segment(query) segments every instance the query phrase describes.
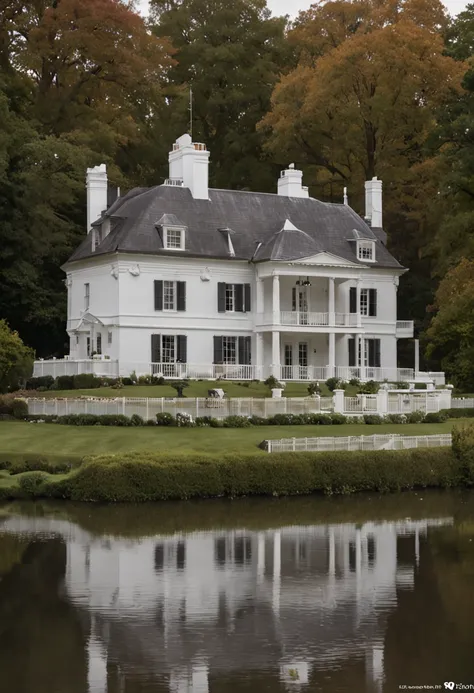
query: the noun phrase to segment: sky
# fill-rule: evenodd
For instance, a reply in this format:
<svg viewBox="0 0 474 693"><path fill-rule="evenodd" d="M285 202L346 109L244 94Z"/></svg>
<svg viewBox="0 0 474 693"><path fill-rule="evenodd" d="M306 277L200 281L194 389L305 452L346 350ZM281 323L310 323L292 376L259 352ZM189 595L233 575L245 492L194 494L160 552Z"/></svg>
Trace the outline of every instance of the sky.
<svg viewBox="0 0 474 693"><path fill-rule="evenodd" d="M267 0L269 7L275 15L281 15L288 14L292 16L296 16L300 10L306 10L311 4L312 0ZM463 0L444 0L443 4L446 6L451 15L455 15L464 9L467 3ZM148 5L148 0L139 0L142 12L146 13Z"/></svg>

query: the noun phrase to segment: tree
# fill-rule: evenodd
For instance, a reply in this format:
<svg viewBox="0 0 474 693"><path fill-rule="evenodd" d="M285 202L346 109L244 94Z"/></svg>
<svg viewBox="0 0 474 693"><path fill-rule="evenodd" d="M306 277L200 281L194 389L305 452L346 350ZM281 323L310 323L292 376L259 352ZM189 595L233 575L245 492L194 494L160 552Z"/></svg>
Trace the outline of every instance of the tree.
<svg viewBox="0 0 474 693"><path fill-rule="evenodd" d="M445 277L441 282L436 293L436 300L434 308L437 311L427 332L427 356L438 363L455 385L465 391L471 391L474 386L474 260L463 259L457 266L448 271Z"/></svg>
<svg viewBox="0 0 474 693"><path fill-rule="evenodd" d="M5 392L11 389L17 389L21 380L29 377L32 372L34 354L33 350L24 345L17 332L10 330L5 320L0 320L0 392Z"/></svg>
<svg viewBox="0 0 474 693"><path fill-rule="evenodd" d="M263 136L255 127L269 108L271 93L289 53L284 40L286 20L282 18L272 18L264 0L235 0L229 3L218 0L151 0L151 21L154 34L161 37L168 37L176 51L174 57L176 64L167 72L170 125L168 131L173 139L189 130L189 88L193 93L193 112L192 123L194 140L205 142L211 152L213 164L210 174L212 187L243 188L275 191L276 174L262 152Z"/></svg>

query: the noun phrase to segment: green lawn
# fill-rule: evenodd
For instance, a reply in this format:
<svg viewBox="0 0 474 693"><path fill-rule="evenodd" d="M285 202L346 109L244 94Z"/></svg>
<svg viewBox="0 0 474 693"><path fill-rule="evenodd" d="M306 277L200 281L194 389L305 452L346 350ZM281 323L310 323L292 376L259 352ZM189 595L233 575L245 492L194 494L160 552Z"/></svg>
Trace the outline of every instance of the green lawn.
<svg viewBox="0 0 474 693"><path fill-rule="evenodd" d="M130 385L118 390L107 387L87 390L54 390L41 393L41 396L50 398L61 397L73 398L80 396L107 397L146 397L151 398L176 397L176 390L169 385L157 386ZM184 390L185 397L208 397L208 389L221 388L228 397L253 397L258 398L271 397L271 390L261 382L254 382L242 383L227 381L190 381L190 386ZM307 383L288 383L283 394L287 397L303 397L308 396ZM321 382L322 396L328 396L332 395L325 384ZM346 391L347 396L356 395L356 388L349 386Z"/></svg>
<svg viewBox="0 0 474 693"><path fill-rule="evenodd" d="M197 428L191 429L159 427L122 428L118 427L83 427L17 422L0 422L0 454L4 457L5 453L83 456L110 452L115 453L134 450L138 451L173 452L187 453L195 452L224 454L230 452L256 452L256 447L262 440L292 437L367 435L390 433L410 435L424 435L450 432L455 422L449 421L443 424L369 425L356 424L325 426L266 426L241 429L225 429Z"/></svg>

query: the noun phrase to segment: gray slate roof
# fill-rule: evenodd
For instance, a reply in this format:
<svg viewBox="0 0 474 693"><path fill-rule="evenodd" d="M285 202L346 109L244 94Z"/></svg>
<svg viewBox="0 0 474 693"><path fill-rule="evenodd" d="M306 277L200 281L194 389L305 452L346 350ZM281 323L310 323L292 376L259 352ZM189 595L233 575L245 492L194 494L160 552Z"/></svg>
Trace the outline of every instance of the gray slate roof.
<svg viewBox="0 0 474 693"><path fill-rule="evenodd" d="M70 258L69 262L116 252L215 258L229 258L228 242L221 230L227 227L233 230L232 241L236 260L260 261L271 260L289 261L327 252L352 262L359 263L356 254L356 236L376 241L376 266L401 269L400 265L383 244L384 233L380 230L372 230L356 212L346 205L325 203L312 198L293 198L274 194L214 189L209 189L209 200L194 199L188 188L162 185L147 189L138 187L115 201L104 215L111 218L111 231L93 254L90 233ZM163 250L162 234L158 233L158 225L167 219L177 218L187 228L186 251Z"/></svg>

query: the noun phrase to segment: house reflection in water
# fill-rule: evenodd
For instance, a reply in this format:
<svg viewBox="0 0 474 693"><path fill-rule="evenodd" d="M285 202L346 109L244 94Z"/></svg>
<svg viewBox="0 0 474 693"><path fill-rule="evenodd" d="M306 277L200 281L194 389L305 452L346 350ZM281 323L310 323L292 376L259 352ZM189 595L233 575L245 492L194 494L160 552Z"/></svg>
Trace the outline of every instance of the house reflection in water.
<svg viewBox="0 0 474 693"><path fill-rule="evenodd" d="M90 693L105 693L115 677L114 690L121 690L120 683L140 670L161 689L176 693L208 693L210 678L242 672L265 672L291 689L303 687L321 672L327 672L355 659L364 663L367 690L381 691L383 676L383 649L387 616L397 605L397 589L413 589L421 537L430 527L450 523L450 518L428 521L354 525L299 526L261 532L244 531L193 533L136 540L99 540L81 531L69 538L66 580L68 599L91 615L88 648Z"/></svg>

